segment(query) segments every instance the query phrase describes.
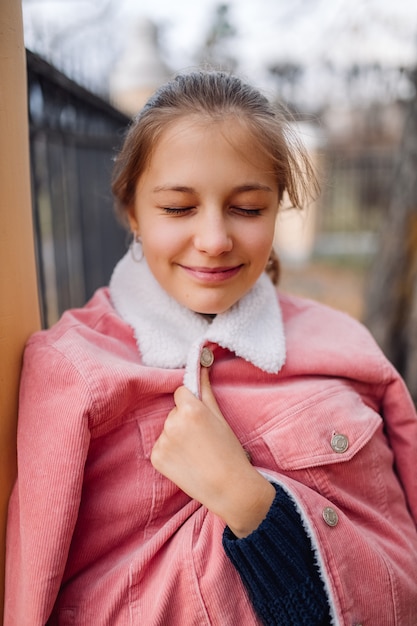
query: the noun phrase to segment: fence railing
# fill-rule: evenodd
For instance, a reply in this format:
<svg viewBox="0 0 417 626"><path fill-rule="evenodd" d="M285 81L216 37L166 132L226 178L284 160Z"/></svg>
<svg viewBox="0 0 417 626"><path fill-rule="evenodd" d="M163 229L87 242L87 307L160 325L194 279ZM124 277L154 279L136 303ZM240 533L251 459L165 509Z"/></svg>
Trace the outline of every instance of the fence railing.
<svg viewBox="0 0 417 626"><path fill-rule="evenodd" d="M323 169L325 173L322 196L319 203L317 225L316 250L318 254L326 254L373 255L381 224L386 217L389 206L394 178L396 151L394 147L389 149L357 149L354 153L333 149L327 149L324 154Z"/></svg>
<svg viewBox="0 0 417 626"><path fill-rule="evenodd" d="M113 158L129 119L106 102L79 86L38 56L27 51L28 95L33 205L36 249L42 320L44 326L49 326L69 307L82 306L97 287L107 284L114 264L126 249L126 231L115 218L110 187L110 176Z"/></svg>

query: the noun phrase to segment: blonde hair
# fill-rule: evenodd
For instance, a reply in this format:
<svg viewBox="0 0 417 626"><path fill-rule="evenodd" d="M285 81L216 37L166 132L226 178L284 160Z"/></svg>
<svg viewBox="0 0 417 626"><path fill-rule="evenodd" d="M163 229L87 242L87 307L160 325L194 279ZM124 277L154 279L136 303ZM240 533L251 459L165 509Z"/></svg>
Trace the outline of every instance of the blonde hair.
<svg viewBox="0 0 417 626"><path fill-rule="evenodd" d="M115 198L116 210L120 218L126 223L129 209L133 203L137 182L150 160L154 149L162 132L179 118L198 115L207 117L213 121L221 121L230 116L235 116L244 124L254 141L270 160L278 186L280 204L286 193L292 206L301 208L317 190L318 186L313 167L305 150L291 127L287 113L283 108L272 105L262 93L236 76L220 71L199 70L178 75L155 92L130 125L122 147L115 160L112 183L112 190ZM277 257L272 253L266 269L274 283L279 276L279 265Z"/></svg>

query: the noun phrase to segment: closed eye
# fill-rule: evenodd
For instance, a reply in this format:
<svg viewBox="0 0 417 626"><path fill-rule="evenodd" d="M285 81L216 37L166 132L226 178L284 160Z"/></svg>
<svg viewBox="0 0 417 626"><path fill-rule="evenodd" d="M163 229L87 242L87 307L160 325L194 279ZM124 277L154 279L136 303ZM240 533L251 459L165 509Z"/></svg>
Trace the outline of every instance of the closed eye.
<svg viewBox="0 0 417 626"><path fill-rule="evenodd" d="M162 209L166 214L171 215L184 215L194 208L195 207L189 206L191 207L162 207Z"/></svg>
<svg viewBox="0 0 417 626"><path fill-rule="evenodd" d="M253 208L249 209L250 208L236 206L232 206L231 209L236 212L243 215L251 217L259 216L262 212L261 209L257 208Z"/></svg>

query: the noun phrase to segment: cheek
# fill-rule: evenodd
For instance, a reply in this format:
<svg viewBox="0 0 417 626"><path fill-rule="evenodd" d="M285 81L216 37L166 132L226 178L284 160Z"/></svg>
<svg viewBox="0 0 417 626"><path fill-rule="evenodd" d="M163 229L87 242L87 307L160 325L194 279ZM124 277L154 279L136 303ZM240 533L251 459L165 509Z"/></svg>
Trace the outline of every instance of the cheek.
<svg viewBox="0 0 417 626"><path fill-rule="evenodd" d="M180 238L178 233L168 225L164 223L157 223L147 224L145 221L141 230L141 233L144 251L148 250L151 253L165 256L177 246Z"/></svg>
<svg viewBox="0 0 417 626"><path fill-rule="evenodd" d="M245 240L245 244L248 248L260 261L265 258L268 259L274 240L274 228L272 224L269 228L253 229L247 233Z"/></svg>

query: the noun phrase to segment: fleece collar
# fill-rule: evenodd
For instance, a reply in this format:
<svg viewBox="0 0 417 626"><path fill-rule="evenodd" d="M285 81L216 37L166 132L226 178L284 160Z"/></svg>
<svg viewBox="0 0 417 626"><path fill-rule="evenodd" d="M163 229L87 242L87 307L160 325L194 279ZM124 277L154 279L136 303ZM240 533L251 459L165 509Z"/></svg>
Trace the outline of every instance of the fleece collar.
<svg viewBox="0 0 417 626"><path fill-rule="evenodd" d="M164 368L185 368L184 384L198 396L199 384L198 366L201 349L207 342L213 342L233 352L267 373L277 373L283 366L286 354L284 333L281 313L275 289L268 277L264 273L251 290L226 312L219 314L211 321L181 305L164 291L152 274L144 258L139 262L135 261L129 251L115 267L109 286L111 298L117 312L133 329L139 350L145 365Z"/></svg>

